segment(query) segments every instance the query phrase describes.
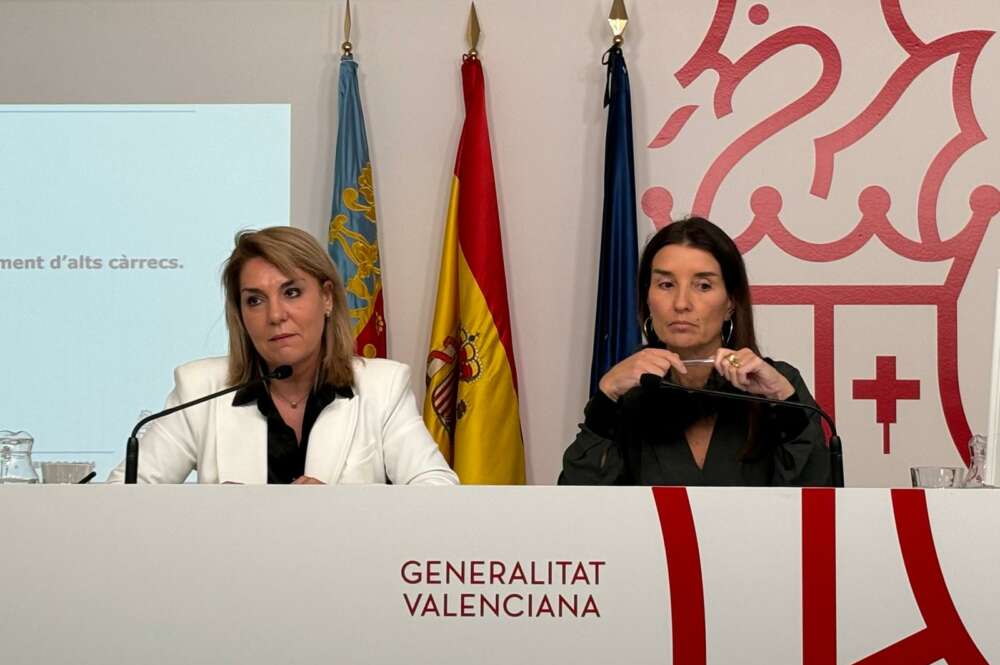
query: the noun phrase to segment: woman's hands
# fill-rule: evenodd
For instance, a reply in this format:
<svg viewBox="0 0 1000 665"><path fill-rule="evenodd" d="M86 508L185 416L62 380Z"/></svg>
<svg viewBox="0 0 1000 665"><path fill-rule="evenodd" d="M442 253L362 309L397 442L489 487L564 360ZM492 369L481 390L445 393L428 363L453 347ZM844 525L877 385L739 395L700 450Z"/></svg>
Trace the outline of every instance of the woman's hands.
<svg viewBox="0 0 1000 665"><path fill-rule="evenodd" d="M747 348L736 350L719 347L714 356L714 367L719 374L737 388L750 393L774 399L784 400L794 394L794 389L790 382L773 367ZM616 401L625 393L639 384L641 375L649 373L664 377L672 367L681 375L689 373L680 356L670 350L651 348L646 348L628 357L610 369L601 379L598 387L611 401Z"/></svg>
<svg viewBox="0 0 1000 665"><path fill-rule="evenodd" d="M773 399L785 400L795 392L790 382L772 366L763 360L748 348L737 350L719 348L714 355L714 364L716 371L738 389L757 395Z"/></svg>
<svg viewBox="0 0 1000 665"><path fill-rule="evenodd" d="M314 485L318 484L321 485L326 484L321 481L315 478L308 476L304 475L295 479L291 484L301 484Z"/></svg>
<svg viewBox="0 0 1000 665"><path fill-rule="evenodd" d="M687 374L687 369L681 359L676 353L664 349L646 348L628 357L610 369L601 379L598 386L601 392L613 401L617 401L622 395L640 383L640 377L644 374L653 374L663 377L672 368L676 369L680 374Z"/></svg>

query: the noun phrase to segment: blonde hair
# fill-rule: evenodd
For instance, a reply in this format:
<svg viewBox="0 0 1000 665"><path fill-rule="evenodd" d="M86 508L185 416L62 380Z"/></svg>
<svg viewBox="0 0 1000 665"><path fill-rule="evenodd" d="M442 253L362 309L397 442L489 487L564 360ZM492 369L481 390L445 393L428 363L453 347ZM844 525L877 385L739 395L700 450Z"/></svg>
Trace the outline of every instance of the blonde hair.
<svg viewBox="0 0 1000 665"><path fill-rule="evenodd" d="M315 278L321 286L328 282L332 285L332 311L326 319L321 342L322 351L315 386L329 384L340 387L352 386L354 381L352 362L354 354L354 343L342 279L329 256L313 236L303 230L287 226L265 228L258 231L247 230L236 233L234 250L223 265L222 284L224 290L226 321L229 334L229 356L228 379L231 386L261 377L264 362L252 342L243 322L241 312L240 275L245 264L251 259L260 258L271 264L288 277L298 270Z"/></svg>

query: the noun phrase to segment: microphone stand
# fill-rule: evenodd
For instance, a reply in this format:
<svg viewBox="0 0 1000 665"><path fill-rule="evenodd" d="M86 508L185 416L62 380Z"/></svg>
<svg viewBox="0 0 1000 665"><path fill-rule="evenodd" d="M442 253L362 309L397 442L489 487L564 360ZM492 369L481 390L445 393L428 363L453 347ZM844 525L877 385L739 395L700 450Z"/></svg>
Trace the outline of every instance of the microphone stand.
<svg viewBox="0 0 1000 665"><path fill-rule="evenodd" d="M146 424L152 421L206 401L273 379L286 379L292 375L292 367L287 365L282 365L263 376L245 383L236 385L183 404L178 405L148 416L138 421L134 427L127 442L126 453L126 464L124 478L125 484L136 484L138 468L139 441L137 435L138 431Z"/></svg>
<svg viewBox="0 0 1000 665"><path fill-rule="evenodd" d="M828 445L831 467L831 475L833 487L844 488L842 441L837 433L834 420L819 407L797 402L793 403L744 393L732 393L702 388L687 387L672 383L659 376L652 374L644 374L640 379L640 384L645 388L651 387L681 391L691 394L702 394L732 400L758 402L788 408L798 408L816 413L828 423L831 434Z"/></svg>

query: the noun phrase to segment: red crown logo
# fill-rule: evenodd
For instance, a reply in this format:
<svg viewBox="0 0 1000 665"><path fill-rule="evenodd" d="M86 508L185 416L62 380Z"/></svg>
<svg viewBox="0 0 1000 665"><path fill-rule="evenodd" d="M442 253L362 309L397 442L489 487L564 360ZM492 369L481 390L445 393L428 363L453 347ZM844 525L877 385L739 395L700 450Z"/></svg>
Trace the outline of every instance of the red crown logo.
<svg viewBox="0 0 1000 665"><path fill-rule="evenodd" d="M889 192L877 185L866 186L858 195L859 220L853 229L833 242L814 243L795 236L781 221L782 195L774 186L758 186L750 196L751 222L734 240L744 254L767 238L793 260L830 263L852 256L875 239L904 260L925 263L951 261L942 284L800 284L756 285L752 291L757 304L811 305L814 313L816 398L833 415L834 411L834 307L838 305L934 305L937 312L937 365L939 390L948 429L960 454L967 461L971 431L962 405L958 376L957 302L990 222L1000 211L1000 191L987 183L974 188L969 197L970 213L964 227L947 240L940 237L936 210L943 181L961 157L987 138L975 116L971 85L975 66L993 31L973 30L953 33L925 43L908 26L898 0L882 0L882 13L891 34L905 55L870 103L843 126L814 140L815 164L810 194L825 200L830 193L836 156L861 141L884 120L913 81L941 59L955 57L951 93L958 132L938 150L924 172L917 196L918 241L901 233L890 221L891 198ZM841 56L833 39L815 27L794 26L775 32L734 60L721 53L735 15L736 0L719 0L711 25L694 55L674 75L685 89L708 70L718 75L712 103L716 119L731 114L733 93L752 71L791 46L808 46L818 55L823 67L814 85L793 101L749 128L717 155L700 181L691 209L694 214L708 217L720 186L744 156L826 103L837 87L841 74ZM882 381L883 368L895 375L895 357L878 357L878 381L854 381L854 397L877 399L877 421L884 425L884 452L889 453L889 423L895 422L895 401L884 401L889 390L893 399L919 398L919 381ZM670 222L674 199L664 187L651 187L641 196L641 208L658 228ZM673 111L647 147L658 150L671 144L700 106L688 104ZM769 20L769 9L760 3L749 8L748 20L756 26Z"/></svg>

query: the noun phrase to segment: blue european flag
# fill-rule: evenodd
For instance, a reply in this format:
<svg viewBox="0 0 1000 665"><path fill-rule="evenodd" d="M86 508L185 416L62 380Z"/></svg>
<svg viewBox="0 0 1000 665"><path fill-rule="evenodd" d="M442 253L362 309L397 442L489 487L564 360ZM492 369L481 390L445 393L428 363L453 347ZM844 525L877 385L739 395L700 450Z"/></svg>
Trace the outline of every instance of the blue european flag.
<svg viewBox="0 0 1000 665"><path fill-rule="evenodd" d="M622 51L615 45L606 54L607 76L604 104L608 109L605 156L603 218L594 342L590 386L591 395L597 391L600 379L611 367L637 350L641 342L640 329L637 320L637 295L636 288L638 258L632 126L629 79Z"/></svg>

